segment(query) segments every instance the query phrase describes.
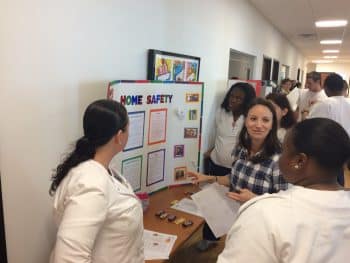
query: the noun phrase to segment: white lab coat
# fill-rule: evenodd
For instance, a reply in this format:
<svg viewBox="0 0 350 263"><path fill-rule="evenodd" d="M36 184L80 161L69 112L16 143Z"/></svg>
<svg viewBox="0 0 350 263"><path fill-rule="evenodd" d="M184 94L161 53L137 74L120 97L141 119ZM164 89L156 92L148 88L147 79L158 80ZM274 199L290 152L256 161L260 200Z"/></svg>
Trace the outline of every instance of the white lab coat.
<svg viewBox="0 0 350 263"><path fill-rule="evenodd" d="M339 123L347 132L350 137L350 99L343 96L333 96L327 98L320 102L315 105L310 112L308 118L327 118L335 121Z"/></svg>
<svg viewBox="0 0 350 263"><path fill-rule="evenodd" d="M298 186L291 186L288 190L273 194L267 194L253 199L241 206L237 220L233 225L227 236L225 248L218 258L218 263L235 263L248 262L271 263L345 263L349 262L350 234L350 192L341 190L335 191L324 191L305 188Z"/></svg>
<svg viewBox="0 0 350 263"><path fill-rule="evenodd" d="M71 170L58 187L54 199L54 217L58 227L57 237L55 246L51 256L50 263L64 263L68 262L81 263L108 263L112 262L125 263L135 263L144 262L143 243L143 214L141 204L133 192L131 187L124 178L119 175L119 181L109 174L107 170L99 163L93 160L89 160L80 164Z"/></svg>

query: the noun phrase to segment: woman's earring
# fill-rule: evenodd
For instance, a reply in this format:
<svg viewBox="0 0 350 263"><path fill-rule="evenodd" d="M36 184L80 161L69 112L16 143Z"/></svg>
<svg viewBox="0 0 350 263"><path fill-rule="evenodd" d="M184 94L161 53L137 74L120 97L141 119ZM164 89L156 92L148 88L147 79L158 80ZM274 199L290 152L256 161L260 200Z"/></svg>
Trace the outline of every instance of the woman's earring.
<svg viewBox="0 0 350 263"><path fill-rule="evenodd" d="M295 165L294 166L295 169L299 169L301 167L297 164Z"/></svg>

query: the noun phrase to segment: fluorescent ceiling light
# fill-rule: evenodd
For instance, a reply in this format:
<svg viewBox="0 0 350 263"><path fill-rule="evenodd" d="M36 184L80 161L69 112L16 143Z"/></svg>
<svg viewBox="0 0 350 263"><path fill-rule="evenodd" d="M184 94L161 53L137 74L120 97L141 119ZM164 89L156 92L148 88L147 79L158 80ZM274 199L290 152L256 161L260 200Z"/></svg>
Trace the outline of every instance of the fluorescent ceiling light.
<svg viewBox="0 0 350 263"><path fill-rule="evenodd" d="M334 61L330 60L313 60L312 63L320 64L321 63L331 63Z"/></svg>
<svg viewBox="0 0 350 263"><path fill-rule="evenodd" d="M324 56L325 59L335 59L339 56Z"/></svg>
<svg viewBox="0 0 350 263"><path fill-rule="evenodd" d="M321 52L326 53L339 53L339 50L324 50Z"/></svg>
<svg viewBox="0 0 350 263"><path fill-rule="evenodd" d="M342 27L347 25L348 23L348 21L346 20L325 20L321 21L316 21L315 24L316 27L325 27L323 28L332 27Z"/></svg>
<svg viewBox="0 0 350 263"><path fill-rule="evenodd" d="M320 44L341 44L342 42L342 40L336 39L332 40L322 40L321 39Z"/></svg>

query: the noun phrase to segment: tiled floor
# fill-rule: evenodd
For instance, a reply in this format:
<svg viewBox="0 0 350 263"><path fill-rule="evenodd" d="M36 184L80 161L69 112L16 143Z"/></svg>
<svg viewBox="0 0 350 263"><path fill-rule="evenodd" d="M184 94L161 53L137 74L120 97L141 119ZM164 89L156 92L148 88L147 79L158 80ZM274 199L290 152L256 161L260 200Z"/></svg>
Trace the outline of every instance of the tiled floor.
<svg viewBox="0 0 350 263"><path fill-rule="evenodd" d="M202 233L202 229L201 229L195 233L184 245L181 249L177 251L175 255L168 262L175 263L212 263L216 262L218 256L224 248L224 242L225 238L224 237L218 242L217 246L214 247L205 252L199 252L196 248L196 244L201 238Z"/></svg>

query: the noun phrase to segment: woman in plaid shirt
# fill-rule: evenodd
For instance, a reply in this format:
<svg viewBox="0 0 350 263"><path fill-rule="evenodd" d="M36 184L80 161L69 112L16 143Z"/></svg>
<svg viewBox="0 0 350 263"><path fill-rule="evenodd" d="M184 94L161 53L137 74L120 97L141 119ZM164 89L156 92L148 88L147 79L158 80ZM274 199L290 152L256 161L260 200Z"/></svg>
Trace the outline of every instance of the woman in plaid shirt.
<svg viewBox="0 0 350 263"><path fill-rule="evenodd" d="M278 127L276 115L273 105L268 101L261 98L256 98L250 105L245 116L245 124L239 135L239 141L237 146L233 153L234 157L231 173L225 176L210 176L195 172L189 172L189 176L193 178L193 183L206 182L216 182L230 187L229 197L239 202L243 203L258 195L266 193L274 193L288 188L288 184L283 178L280 173L278 162L279 156L281 152L281 144L277 137L277 127ZM204 240L202 247L207 249L213 241Z"/></svg>
<svg viewBox="0 0 350 263"><path fill-rule="evenodd" d="M219 177L206 175L194 172L189 172L189 176L193 178L193 183L206 182L216 182L230 187L231 191L228 195L233 199L242 203L258 195L266 193L275 193L281 190L287 189L288 185L281 175L278 165L278 159L281 152L281 145L277 137L277 123L276 114L273 105L265 99L257 98L249 105L245 118L245 124L239 135L239 142L233 154L235 157L230 175Z"/></svg>

